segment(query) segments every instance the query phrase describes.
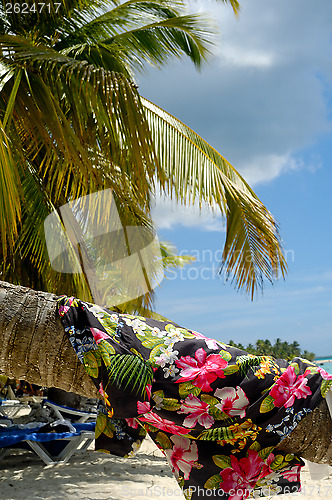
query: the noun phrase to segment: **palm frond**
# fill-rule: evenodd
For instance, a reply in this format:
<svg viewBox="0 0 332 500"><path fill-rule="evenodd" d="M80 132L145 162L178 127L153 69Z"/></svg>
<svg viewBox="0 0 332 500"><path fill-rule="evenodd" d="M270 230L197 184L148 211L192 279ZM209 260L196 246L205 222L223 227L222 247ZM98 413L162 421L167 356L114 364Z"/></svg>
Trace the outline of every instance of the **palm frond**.
<svg viewBox="0 0 332 500"><path fill-rule="evenodd" d="M151 366L139 356L132 354L116 354L110 357L111 364L108 368L109 383L115 383L119 389L125 391L129 388L135 394L140 397L144 396L146 386L152 383L153 377L153 371Z"/></svg>
<svg viewBox="0 0 332 500"><path fill-rule="evenodd" d="M140 61L142 59L151 64L159 65L174 57L181 57L186 54L196 66L200 67L210 53L210 49L213 44L214 34L212 25L201 15L186 15L160 21L149 24L141 28L134 28L123 33L117 35L112 38L111 43L124 44L131 53L139 55ZM104 41L105 46L108 41Z"/></svg>
<svg viewBox="0 0 332 500"><path fill-rule="evenodd" d="M123 75L105 71L101 68L97 69L87 63L66 57L47 47L41 46L33 46L24 40L9 36L1 38L2 47L8 52L2 63L10 67L19 64L25 66L25 75L18 90L16 101L17 122L23 130L20 135L25 134L26 141L35 146L30 150L30 158L42 149L45 153L42 160L44 173L49 170L57 193L62 186L57 184L57 179L64 180L64 172L58 165L64 164L68 188L70 184L70 172L81 177L78 184L84 192L89 178L89 190L96 175L96 168L91 163L86 145L96 154L99 150L108 161L108 165L118 170L135 184L141 184L141 199L145 199L158 164L154 153L149 131L136 89ZM12 89L11 81L6 83L1 94L4 103ZM77 192L71 196L78 196Z"/></svg>
<svg viewBox="0 0 332 500"><path fill-rule="evenodd" d="M210 50L216 39L217 30L211 20L202 14L186 14L183 2L159 0L153 1L131 0L118 4L112 9L98 16L94 16L90 22L81 23L76 26L74 31L70 31L67 36L62 36L53 48L69 55L73 55L73 50L75 46L75 57L81 59L85 56L90 63L93 57L94 61L103 62L103 68L115 71L121 65L125 74L132 74L133 69L143 70L145 63L159 66L174 57L188 56L196 66L200 67L209 54Z"/></svg>
<svg viewBox="0 0 332 500"><path fill-rule="evenodd" d="M0 218L0 227L2 254L2 258L6 259L8 251L12 251L18 232L18 224L21 218L21 194L19 177L16 160L13 154L13 146L3 126L0 121L0 206L1 217Z"/></svg>
<svg viewBox="0 0 332 500"><path fill-rule="evenodd" d="M229 440L234 439L234 432L230 430L227 426L223 427L219 427L204 431L198 436L198 439L210 441L214 441ZM231 423L235 419L230 418L226 420Z"/></svg>
<svg viewBox="0 0 332 500"><path fill-rule="evenodd" d="M238 15L240 11L240 4L238 0L216 0L222 2L225 4L230 4L233 10L235 15L238 16Z"/></svg>
<svg viewBox="0 0 332 500"><path fill-rule="evenodd" d="M238 288L244 288L253 296L258 287L262 286L264 277L272 281L280 275L285 276L286 266L279 235L277 222L242 177L227 160L192 130L174 117L149 101L143 98L146 113L159 161L165 172L167 194L184 203L193 204L196 200L200 205L205 201L211 206L219 207L227 222L225 243L222 261L222 269L228 278L234 279Z"/></svg>
<svg viewBox="0 0 332 500"><path fill-rule="evenodd" d="M19 13L6 13L6 3L14 4L14 0L0 0L0 121L2 125L0 132L0 207L5 214L0 224L3 267L17 279L21 275L25 284L31 274L36 281L42 271L47 286L58 286L62 281L70 286L71 275L57 277L48 266L41 263L46 251L41 230L25 219L40 210L39 224L45 214L74 199L101 189L112 188L117 200L123 200L121 208L125 219L136 218L150 222L150 196L157 182L165 192L184 203L205 202L219 209L227 220L226 242L223 255L223 269L228 277L234 279L239 288L244 287L252 296L265 277L271 280L286 270L276 221L233 167L200 137L178 120L146 100L142 101L132 80L133 67L142 67L144 63L161 64L171 56L188 55L197 66L202 63L213 40L214 32L206 18L186 14L183 0L108 0L64 0L61 4L61 15L55 16L53 10L47 20L47 11L31 13L25 17ZM154 292L149 291L146 298L141 296L123 307L150 307ZM84 279L74 277L73 284L90 295ZM231 5L236 14L239 7L238 0L221 0ZM166 260L173 265L185 263L166 254ZM14 254L11 264L5 258L9 250Z"/></svg>
<svg viewBox="0 0 332 500"><path fill-rule="evenodd" d="M162 259L163 257L163 264L166 271L169 268L182 268L186 265L191 263L196 260L194 256L188 255L178 255L177 250L174 244L170 242L166 241L162 241L160 244Z"/></svg>
<svg viewBox="0 0 332 500"><path fill-rule="evenodd" d="M236 358L236 364L239 365L239 371L242 376L246 375L247 376L248 375L248 371L254 367L258 367L265 358L265 356L249 355L241 355Z"/></svg>

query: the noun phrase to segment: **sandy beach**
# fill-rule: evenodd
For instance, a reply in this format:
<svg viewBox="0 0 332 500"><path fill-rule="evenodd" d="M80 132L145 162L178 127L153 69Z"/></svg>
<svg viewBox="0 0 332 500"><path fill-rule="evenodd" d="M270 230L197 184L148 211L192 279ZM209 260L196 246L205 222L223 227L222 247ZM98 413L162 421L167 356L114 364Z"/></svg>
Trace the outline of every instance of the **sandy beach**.
<svg viewBox="0 0 332 500"><path fill-rule="evenodd" d="M30 452L13 451L1 461L0 496L1 500L61 500L65 499L104 500L127 500L133 498L138 500L153 499L183 499L182 493L172 475L169 467L161 452L157 449L152 441L146 439L136 457L125 459L93 451L92 447L87 452L75 454L67 464L52 466L45 466L37 456ZM307 465L302 474L302 492L290 495L281 495L266 498L277 500L300 499L304 500L325 499L332 499L332 467L328 478L317 481L311 480Z"/></svg>

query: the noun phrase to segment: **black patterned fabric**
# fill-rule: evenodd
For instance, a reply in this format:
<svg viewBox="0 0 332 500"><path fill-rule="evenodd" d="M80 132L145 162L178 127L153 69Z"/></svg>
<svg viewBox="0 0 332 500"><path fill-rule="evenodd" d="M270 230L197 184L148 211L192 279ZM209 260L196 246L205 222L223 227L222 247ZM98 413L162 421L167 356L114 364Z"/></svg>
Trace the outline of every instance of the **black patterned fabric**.
<svg viewBox="0 0 332 500"><path fill-rule="evenodd" d="M276 445L290 433L303 418L320 404L332 385L332 375L308 361L298 358L288 362L267 356L255 356L169 322L162 322L137 316L116 313L71 297L61 296L58 301L60 318L78 357L105 400L105 411L98 416L96 428L96 449L122 456L131 456L136 452L147 432L164 453L186 498L192 500L211 497L241 500L253 494L267 496L278 493L292 493L300 489L300 469L304 465L301 458L275 450Z"/></svg>

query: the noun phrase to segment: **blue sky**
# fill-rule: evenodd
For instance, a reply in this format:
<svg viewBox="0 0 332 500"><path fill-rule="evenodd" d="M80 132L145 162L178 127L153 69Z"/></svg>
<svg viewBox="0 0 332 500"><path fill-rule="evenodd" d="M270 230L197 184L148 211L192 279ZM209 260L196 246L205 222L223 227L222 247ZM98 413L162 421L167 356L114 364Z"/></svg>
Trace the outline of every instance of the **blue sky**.
<svg viewBox="0 0 332 500"><path fill-rule="evenodd" d="M331 257L332 115L332 2L301 0L243 0L240 16L237 20L229 7L211 0L199 1L191 1L192 9L206 11L219 23L221 33L219 44L214 51L214 56L199 74L188 62L174 63L160 70L152 69L149 74L137 77L141 94L181 119L209 142L242 173L278 221L289 267L287 279L271 286L267 282L262 295L258 294L253 303L246 295L216 276L224 236L223 221L204 210L201 218L193 207L187 210L174 206L169 200L159 200L154 211L160 238L174 242L181 253L192 253L198 261L165 280L157 291L156 310L180 324L200 331L209 336L226 341L230 339L246 344L261 338L295 340L318 355L332 355L332 268Z"/></svg>

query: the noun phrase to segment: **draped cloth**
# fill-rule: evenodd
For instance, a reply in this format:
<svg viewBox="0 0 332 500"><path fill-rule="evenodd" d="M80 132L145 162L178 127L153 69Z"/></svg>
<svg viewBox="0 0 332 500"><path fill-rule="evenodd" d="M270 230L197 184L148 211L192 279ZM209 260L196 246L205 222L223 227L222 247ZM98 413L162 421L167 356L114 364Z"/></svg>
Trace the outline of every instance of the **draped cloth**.
<svg viewBox="0 0 332 500"><path fill-rule="evenodd" d="M119 314L72 297L61 296L58 300L58 311L66 333L80 360L105 401L104 411L99 414L96 426L96 449L121 456L133 456L147 432L165 455L186 499L193 500L210 497L238 500L252 496L264 496L294 492L300 490L300 469L304 464L300 457L274 449L297 425L302 419L319 405L332 386L332 375L307 360L296 358L289 362L266 356L255 356L175 324L127 314Z"/></svg>

